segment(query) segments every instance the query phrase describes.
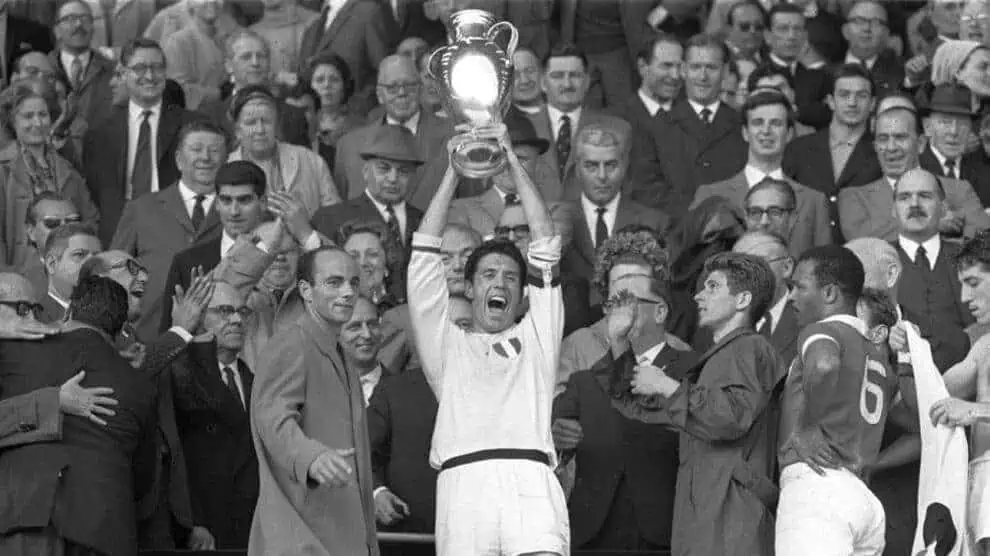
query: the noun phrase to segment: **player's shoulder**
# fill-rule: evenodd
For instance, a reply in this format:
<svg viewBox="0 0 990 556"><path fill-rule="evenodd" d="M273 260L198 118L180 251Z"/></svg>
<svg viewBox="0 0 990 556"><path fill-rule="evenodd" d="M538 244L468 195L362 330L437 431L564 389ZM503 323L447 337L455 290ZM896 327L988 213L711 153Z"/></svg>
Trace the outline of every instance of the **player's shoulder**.
<svg viewBox="0 0 990 556"><path fill-rule="evenodd" d="M810 341L818 339L829 339L842 346L852 342L865 342L865 337L853 326L843 321L833 320L824 320L809 324L803 328L799 335L799 343L802 345Z"/></svg>

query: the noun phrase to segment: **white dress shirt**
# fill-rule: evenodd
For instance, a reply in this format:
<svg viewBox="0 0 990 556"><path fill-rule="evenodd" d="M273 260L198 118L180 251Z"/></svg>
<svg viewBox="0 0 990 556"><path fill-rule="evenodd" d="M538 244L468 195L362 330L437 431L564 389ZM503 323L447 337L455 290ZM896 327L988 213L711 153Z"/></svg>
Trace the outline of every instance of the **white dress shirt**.
<svg viewBox="0 0 990 556"><path fill-rule="evenodd" d="M557 140L562 123L561 118L565 115L569 116L570 122L572 140L576 133L582 111L581 106L570 112L563 112L556 108L548 104L547 107L547 113L550 120L552 131L556 142Z"/></svg>
<svg viewBox="0 0 990 556"><path fill-rule="evenodd" d="M771 318L770 333L774 333L781 319L783 311L785 308L788 301L788 295L784 294L768 311ZM759 320L756 325L756 330L759 331L765 323L766 318L765 316Z"/></svg>
<svg viewBox="0 0 990 556"><path fill-rule="evenodd" d="M382 377L382 368L380 364L373 370L360 376L360 382L362 389L365 407L367 407L374 392Z"/></svg>
<svg viewBox="0 0 990 556"><path fill-rule="evenodd" d="M413 135L417 135L418 127L421 117L421 110L417 110L417 112L405 122L401 123L394 119L388 116L386 118L386 123L403 127L409 130Z"/></svg>
<svg viewBox="0 0 990 556"><path fill-rule="evenodd" d="M178 190L188 215L192 219L193 212L196 202L196 193L180 180L178 183ZM203 207L204 215L208 214L216 197L215 192L211 191L210 193L204 194Z"/></svg>
<svg viewBox="0 0 990 556"><path fill-rule="evenodd" d="M159 191L158 174L157 134L159 126L162 106L161 102L152 108L144 108L131 101L128 104L128 136L127 169L126 179L130 181L134 167L138 142L143 115L147 109L152 112L148 117L151 134L150 138L151 158L151 192Z"/></svg>
<svg viewBox="0 0 990 556"><path fill-rule="evenodd" d="M698 116L699 120L702 119L702 110L707 108L710 112L708 123L712 123L716 115L721 101L716 101L708 105L704 105L689 99L689 104Z"/></svg>
<svg viewBox="0 0 990 556"><path fill-rule="evenodd" d="M403 241L405 241L407 233L407 213L405 201L393 205L393 207ZM389 217L387 211L387 206L374 198L366 188L365 194L375 207L383 219L387 222Z"/></svg>
<svg viewBox="0 0 990 556"><path fill-rule="evenodd" d="M934 270L940 250L940 234L935 235L921 243L916 242L901 235L898 236L898 242L900 246L911 261L915 260L919 246L924 246L931 270Z"/></svg>
<svg viewBox="0 0 990 556"><path fill-rule="evenodd" d="M847 64L860 64L864 65L868 70L872 70L872 69L878 58L878 54L872 57L864 60L856 57L851 52L847 52L844 62Z"/></svg>
<svg viewBox="0 0 990 556"><path fill-rule="evenodd" d="M229 236L225 229L222 234L220 250L221 259L225 258L226 256L233 247L235 245L236 239Z"/></svg>
<svg viewBox="0 0 990 556"><path fill-rule="evenodd" d="M64 50L60 50L59 55L60 61L65 71L65 75L69 78L70 82L74 77L72 74L72 65L74 60L78 58L81 63L82 71L81 78L85 77L91 57L91 51L88 50L78 55L74 55Z"/></svg>
<svg viewBox="0 0 990 556"><path fill-rule="evenodd" d="M328 6L325 22L325 30L329 28L339 13L341 8L349 0L326 0L325 4Z"/></svg>
<svg viewBox="0 0 990 556"><path fill-rule="evenodd" d="M582 209L592 242L594 242L598 218L598 214L597 210L600 206L590 201L582 192L581 197ZM614 232L617 210L621 196L621 191L608 203L603 207L607 210L603 215L609 238Z"/></svg>
<svg viewBox="0 0 990 556"><path fill-rule="evenodd" d="M638 365L651 364L666 346L666 342L663 341L646 350L642 353L636 356L636 360Z"/></svg>
<svg viewBox="0 0 990 556"><path fill-rule="evenodd" d="M750 189L751 188L763 181L766 177L782 181L786 181L781 168L779 168L768 173L754 167L754 166L747 164L744 169L744 175Z"/></svg>
<svg viewBox="0 0 990 556"><path fill-rule="evenodd" d="M788 69L792 76L796 76L796 72L798 64L798 61L796 60L792 62L787 62L775 54L771 53L770 55L770 59L775 65L784 67Z"/></svg>
<svg viewBox="0 0 990 556"><path fill-rule="evenodd" d="M669 102L662 104L641 89L638 92L638 96L649 114L653 117L655 117L661 109L668 113L672 106L672 102Z"/></svg>
<svg viewBox="0 0 990 556"><path fill-rule="evenodd" d="M931 147L931 151L938 162L941 170L940 175L944 176L947 172L946 163L949 159L944 155L933 145ZM960 179L960 167L961 157L954 158L954 167L948 177Z"/></svg>
<svg viewBox="0 0 990 556"><path fill-rule="evenodd" d="M241 404L246 407L248 400L245 394L245 390L240 373L238 362L236 359L228 364L223 363L222 361L218 360L221 381L229 387L228 378L224 372L224 367L229 367L233 372L233 379L236 387L240 395Z"/></svg>

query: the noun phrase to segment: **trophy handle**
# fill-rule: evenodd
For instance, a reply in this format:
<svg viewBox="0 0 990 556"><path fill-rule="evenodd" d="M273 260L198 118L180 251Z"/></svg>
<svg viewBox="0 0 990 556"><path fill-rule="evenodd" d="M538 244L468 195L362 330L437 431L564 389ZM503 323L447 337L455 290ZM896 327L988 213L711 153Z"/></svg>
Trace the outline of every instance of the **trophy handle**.
<svg viewBox="0 0 990 556"><path fill-rule="evenodd" d="M509 40L507 45L503 48L508 58L511 59L518 45L518 30L514 25L506 21L500 21L489 28L485 35L490 41L498 43L495 39L502 31L509 30Z"/></svg>
<svg viewBox="0 0 990 556"><path fill-rule="evenodd" d="M440 65L443 55L446 51L448 47L436 48L427 61L426 67L428 76L433 80L440 81Z"/></svg>

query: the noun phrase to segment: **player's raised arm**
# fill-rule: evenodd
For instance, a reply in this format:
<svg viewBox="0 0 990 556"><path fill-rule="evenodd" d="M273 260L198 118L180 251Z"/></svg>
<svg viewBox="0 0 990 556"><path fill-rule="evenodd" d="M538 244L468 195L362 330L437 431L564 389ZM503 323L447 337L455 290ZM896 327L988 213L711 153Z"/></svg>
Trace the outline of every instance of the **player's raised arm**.
<svg viewBox="0 0 990 556"><path fill-rule="evenodd" d="M522 204L533 242L551 238L554 234L554 226L547 206L533 181L515 153L511 144L506 126L502 125L500 131L499 141L506 155L509 171L515 183L520 202Z"/></svg>

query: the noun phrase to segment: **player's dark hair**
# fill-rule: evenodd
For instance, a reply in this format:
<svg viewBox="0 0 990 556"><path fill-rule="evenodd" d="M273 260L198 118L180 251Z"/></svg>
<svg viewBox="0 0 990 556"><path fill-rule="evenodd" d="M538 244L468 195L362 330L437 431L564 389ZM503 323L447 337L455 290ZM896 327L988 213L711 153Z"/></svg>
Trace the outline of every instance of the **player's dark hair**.
<svg viewBox="0 0 990 556"><path fill-rule="evenodd" d="M297 266L297 271L296 275L297 281L305 282L313 286L314 282L315 262L319 254L327 252L339 252L345 255L350 256L347 252L335 245L324 245L316 249L303 253L300 257Z"/></svg>
<svg viewBox="0 0 990 556"><path fill-rule="evenodd" d="M830 285L836 286L850 307L854 309L856 301L862 296L865 279L865 271L862 263L850 249L837 245L826 245L811 248L803 252L798 261L798 265L808 260L813 266L813 274L819 287L824 287Z"/></svg>
<svg viewBox="0 0 990 556"><path fill-rule="evenodd" d="M528 266L522 254L512 241L502 239L492 239L484 242L472 252L465 264L465 279L468 283L472 283L480 262L485 256L493 254L501 254L509 257L519 266L520 284L520 294L524 291L528 278Z"/></svg>
<svg viewBox="0 0 990 556"><path fill-rule="evenodd" d="M982 270L990 270L990 230L983 230L978 232L970 239L964 242L961 249L955 258L955 266L958 271L965 270L978 265Z"/></svg>
<svg viewBox="0 0 990 556"><path fill-rule="evenodd" d="M771 77L780 76L784 78L793 91L795 87L794 77L786 70L775 66L771 64L763 64L754 69L749 75L747 79L747 90L754 91L760 88L758 84L760 80Z"/></svg>
<svg viewBox="0 0 990 556"><path fill-rule="evenodd" d="M893 327L898 321L896 305L890 295L883 291L875 288L864 288L859 301L864 304L870 315L869 320L866 324L870 327L881 326Z"/></svg>
<svg viewBox="0 0 990 556"><path fill-rule="evenodd" d="M724 252L711 256L705 263L702 276L706 277L716 271L722 272L726 277L728 289L733 295L746 291L750 293L752 298L747 315L751 325L755 323L766 314L771 305L776 286L775 277L769 265L763 258L747 254L732 252Z"/></svg>
<svg viewBox="0 0 990 556"><path fill-rule="evenodd" d="M69 307L67 312L71 319L95 327L113 338L117 335L127 321L129 306L128 293L125 288L110 278L95 276L90 276L79 281L71 293Z"/></svg>
<svg viewBox="0 0 990 556"><path fill-rule="evenodd" d="M787 209L794 210L796 206L796 194L793 187L788 182L773 178L767 177L749 189L744 199L744 207L748 205L752 196L757 193L766 190L772 190L778 192L787 199Z"/></svg>
<svg viewBox="0 0 990 556"><path fill-rule="evenodd" d="M781 105L785 110L786 118L788 128L794 127L794 113L790 102L784 94L774 89L762 89L750 94L740 109L742 117L742 128L748 127L750 114L753 110L765 106Z"/></svg>

